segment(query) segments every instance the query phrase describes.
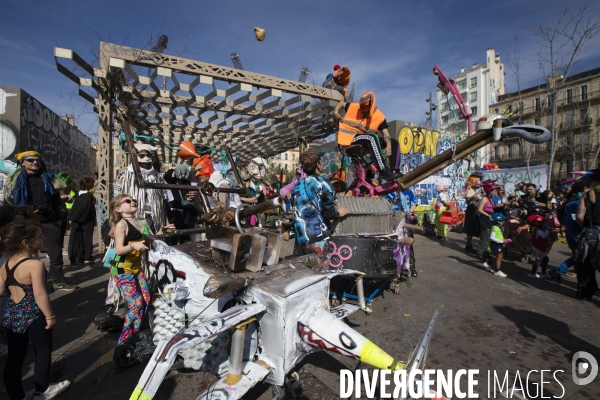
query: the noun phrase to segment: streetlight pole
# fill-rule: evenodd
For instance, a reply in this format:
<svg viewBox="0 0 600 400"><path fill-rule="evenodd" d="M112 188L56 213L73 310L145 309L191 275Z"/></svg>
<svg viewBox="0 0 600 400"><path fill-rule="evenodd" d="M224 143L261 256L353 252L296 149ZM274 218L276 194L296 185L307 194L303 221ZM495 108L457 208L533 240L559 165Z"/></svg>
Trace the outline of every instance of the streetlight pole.
<svg viewBox="0 0 600 400"><path fill-rule="evenodd" d="M432 118L433 110L434 112L437 108L437 105L432 102L432 92L429 92L429 98L425 101L429 103L429 112L426 112L428 124L428 126L433 126L432 123Z"/></svg>

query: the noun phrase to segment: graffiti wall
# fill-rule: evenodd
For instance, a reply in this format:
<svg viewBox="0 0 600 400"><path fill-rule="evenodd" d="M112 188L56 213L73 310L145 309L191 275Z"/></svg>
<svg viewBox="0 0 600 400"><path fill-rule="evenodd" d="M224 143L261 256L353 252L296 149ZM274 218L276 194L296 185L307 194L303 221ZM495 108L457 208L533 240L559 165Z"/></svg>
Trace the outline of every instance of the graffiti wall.
<svg viewBox="0 0 600 400"><path fill-rule="evenodd" d="M34 150L42 154L49 170L55 173L66 172L70 174L76 179L89 175L92 171L90 158L91 148L91 139L28 93L18 88L0 86L0 141L2 145L1 154L2 159L14 161L14 154L27 150Z"/></svg>
<svg viewBox="0 0 600 400"><path fill-rule="evenodd" d="M403 173L407 173L422 164L430 160L440 153L452 148L453 141L451 136L442 132L436 128L403 121L397 120L388 123L390 135L398 140L402 157L400 169ZM437 195L435 184L442 184L449 189L449 195L456 200L459 206L464 209L465 203L463 193L470 165L467 160L459 160L415 185L411 187L422 207L429 207Z"/></svg>

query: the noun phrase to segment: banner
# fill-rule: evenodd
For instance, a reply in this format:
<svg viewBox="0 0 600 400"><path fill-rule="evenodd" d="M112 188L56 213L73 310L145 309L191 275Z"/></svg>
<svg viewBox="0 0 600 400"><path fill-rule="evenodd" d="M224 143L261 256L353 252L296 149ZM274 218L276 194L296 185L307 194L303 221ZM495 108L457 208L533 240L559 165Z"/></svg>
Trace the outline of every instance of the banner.
<svg viewBox="0 0 600 400"><path fill-rule="evenodd" d="M526 167L505 169L487 170L482 170L484 180L491 179L498 179L496 183L504 186L507 195L510 193L515 191L515 185L520 182L531 183L535 184L538 188L540 192L546 190L546 185L548 173L548 165L544 166L540 166L530 167L528 172Z"/></svg>

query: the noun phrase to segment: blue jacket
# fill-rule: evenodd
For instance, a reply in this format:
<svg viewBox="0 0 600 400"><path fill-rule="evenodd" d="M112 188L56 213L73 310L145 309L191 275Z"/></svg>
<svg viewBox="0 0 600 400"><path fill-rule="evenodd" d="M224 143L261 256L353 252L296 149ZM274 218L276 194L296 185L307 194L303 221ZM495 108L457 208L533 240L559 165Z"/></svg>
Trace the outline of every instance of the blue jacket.
<svg viewBox="0 0 600 400"><path fill-rule="evenodd" d="M332 185L326 180L320 176L316 175L310 175L305 178L299 180L293 188L294 208L294 228L297 242L301 244L306 244L321 241L329 237L331 233L325 220L334 219L338 217L337 209L335 203L335 191Z"/></svg>

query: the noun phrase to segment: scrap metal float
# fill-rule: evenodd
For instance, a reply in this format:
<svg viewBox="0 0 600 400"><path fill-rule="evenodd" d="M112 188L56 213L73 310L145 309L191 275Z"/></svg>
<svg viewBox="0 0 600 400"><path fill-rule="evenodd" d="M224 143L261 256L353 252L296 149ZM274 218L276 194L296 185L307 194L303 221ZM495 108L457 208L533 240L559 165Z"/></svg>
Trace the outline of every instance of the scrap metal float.
<svg viewBox="0 0 600 400"><path fill-rule="evenodd" d="M218 200L218 192L240 192L237 188L216 188L210 184L191 186L145 183L141 177L136 157L130 157L141 188L197 190L194 200L208 241L171 246L156 238L147 238L152 245L148 255L151 278L160 295L153 303L150 315L153 338L157 346L132 395L131 399L152 399L177 356L181 356L186 367L208 372L217 376L216 380L200 388L198 398L221 399L239 399L256 383L263 380L279 388L291 387L288 375L303 357L316 349L326 349L370 364L378 368L395 370L406 367L406 362L391 356L341 320L360 307L346 304L331 308L329 301L330 279L335 276L358 273L373 276L389 276L391 267L356 261L355 268L346 268L350 248L356 257L366 246L342 244L343 240L374 240L376 245L386 246L386 239L372 237L393 231L396 222L390 219L391 209L385 200L374 198L340 198L340 204L350 206L351 212L338 226L333 242L339 244L331 271L316 271L317 260L313 254L280 262L281 235L262 229L242 229L236 220L281 206L281 198L238 209L227 209ZM113 167L112 134L124 130L128 149L133 150L132 126L137 134L151 132L169 145L180 143L183 136L202 144L226 150L239 182L239 177L229 146L242 160L257 155L267 157L333 133L332 108L342 97L337 91L171 56L101 42L100 68L93 68L71 50L55 48L57 69L80 86L80 94L93 104L100 117L100 179L97 191L104 213L111 195L109 188ZM488 143L515 134L529 141L546 141L549 134L544 128L526 125L514 126L500 115L479 119L477 133L392 183L402 191ZM430 343L436 312L411 364L421 363ZM80 78L58 60L69 59L87 75ZM148 67L148 76L142 76L134 67ZM164 89L160 90L155 82L157 76L163 77ZM191 83L183 83L178 74L192 76ZM174 154L165 152L165 161L172 161ZM226 82L227 88L217 88L217 81ZM88 93L90 87L98 93L96 99ZM214 197L215 207L209 206L208 197Z"/></svg>

